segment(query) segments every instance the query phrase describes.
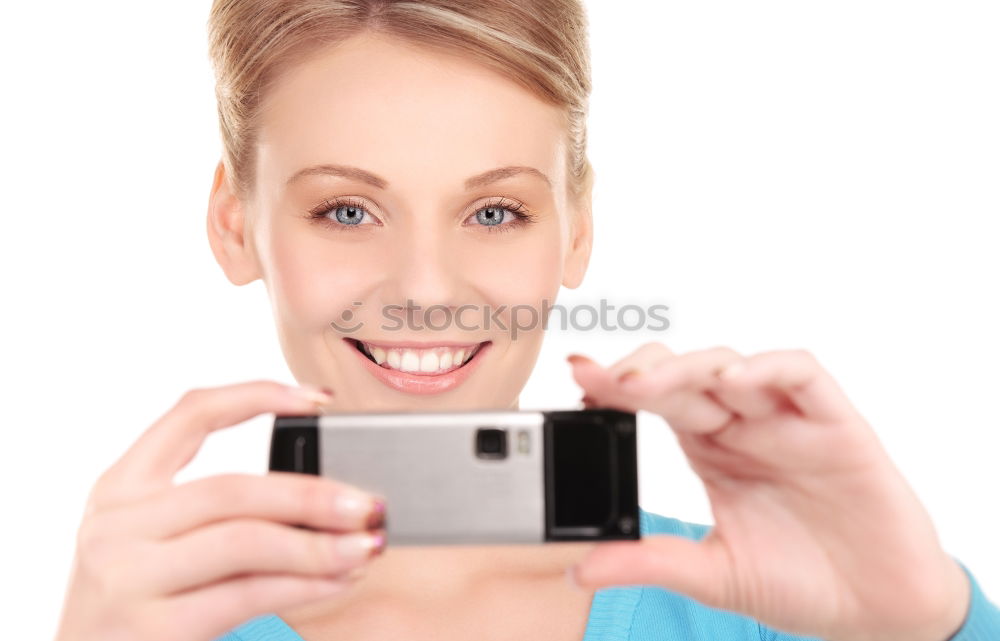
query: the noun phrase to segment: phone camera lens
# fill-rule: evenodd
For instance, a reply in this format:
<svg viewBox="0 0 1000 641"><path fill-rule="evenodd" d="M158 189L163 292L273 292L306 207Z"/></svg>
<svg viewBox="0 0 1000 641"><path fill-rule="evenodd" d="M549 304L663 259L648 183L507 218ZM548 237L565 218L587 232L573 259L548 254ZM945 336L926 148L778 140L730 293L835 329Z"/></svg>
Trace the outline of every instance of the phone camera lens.
<svg viewBox="0 0 1000 641"><path fill-rule="evenodd" d="M502 459L507 457L507 433L505 429L491 428L478 428L476 435L476 454L479 458L492 459Z"/></svg>

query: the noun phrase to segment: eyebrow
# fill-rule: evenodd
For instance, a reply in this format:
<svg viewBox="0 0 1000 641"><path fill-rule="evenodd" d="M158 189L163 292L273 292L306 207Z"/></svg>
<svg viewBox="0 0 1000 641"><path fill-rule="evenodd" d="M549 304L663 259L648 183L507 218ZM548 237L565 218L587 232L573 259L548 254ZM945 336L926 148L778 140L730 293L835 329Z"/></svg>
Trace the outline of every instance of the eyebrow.
<svg viewBox="0 0 1000 641"><path fill-rule="evenodd" d="M367 183L379 189L386 189L389 183L384 179L368 171L355 167L330 164L322 164L305 168L298 171L289 178L286 185L290 185L307 176L324 175L341 177ZM517 175L525 174L535 176L543 180L551 189L552 183L546 174L532 167L522 166L506 166L487 171L468 178L464 183L466 191Z"/></svg>

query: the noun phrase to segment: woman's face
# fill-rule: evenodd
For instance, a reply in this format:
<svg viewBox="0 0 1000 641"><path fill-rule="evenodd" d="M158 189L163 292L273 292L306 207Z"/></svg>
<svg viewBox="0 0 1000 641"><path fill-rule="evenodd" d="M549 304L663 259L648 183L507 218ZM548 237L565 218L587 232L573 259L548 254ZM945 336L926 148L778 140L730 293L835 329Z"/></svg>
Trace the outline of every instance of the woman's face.
<svg viewBox="0 0 1000 641"><path fill-rule="evenodd" d="M271 298L282 350L297 381L328 386L336 392L329 410L356 410L513 408L537 358L543 335L542 311L554 302L559 286L577 287L587 266L591 234L589 194L577 203L568 193L566 134L561 112L503 76L452 54L434 52L366 33L343 42L287 72L266 96L258 141L255 190L248 202L238 202L226 187L220 163L209 209L209 234L213 251L232 282L240 285L262 277Z"/></svg>

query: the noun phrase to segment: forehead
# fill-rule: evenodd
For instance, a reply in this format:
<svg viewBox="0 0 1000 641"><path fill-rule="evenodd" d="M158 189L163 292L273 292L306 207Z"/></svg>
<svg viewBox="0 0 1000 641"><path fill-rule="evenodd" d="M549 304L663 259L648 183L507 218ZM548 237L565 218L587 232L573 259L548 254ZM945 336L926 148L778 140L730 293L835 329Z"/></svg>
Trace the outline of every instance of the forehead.
<svg viewBox="0 0 1000 641"><path fill-rule="evenodd" d="M432 51L383 36L365 34L351 38L293 67L271 88L262 107L258 145L258 169L277 178L313 163L346 162L380 173L394 183L402 179L454 181L480 171L511 164L537 167L558 183L565 181L565 126L560 108L542 101L525 88L495 72L455 54Z"/></svg>

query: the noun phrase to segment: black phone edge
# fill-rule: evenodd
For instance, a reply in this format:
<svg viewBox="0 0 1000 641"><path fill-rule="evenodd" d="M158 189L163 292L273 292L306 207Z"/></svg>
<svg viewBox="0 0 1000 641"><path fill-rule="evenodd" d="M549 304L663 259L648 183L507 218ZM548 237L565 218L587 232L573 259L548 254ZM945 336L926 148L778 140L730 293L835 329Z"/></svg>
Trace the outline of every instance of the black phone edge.
<svg viewBox="0 0 1000 641"><path fill-rule="evenodd" d="M272 432L269 459L269 470L295 472L319 475L319 415L308 416L276 416Z"/></svg>
<svg viewBox="0 0 1000 641"><path fill-rule="evenodd" d="M588 408L581 410L563 410L543 411L545 418L543 430L545 442L545 541L555 541L636 540L640 539L640 511L638 500L636 414L609 408ZM555 429L561 424L580 423L581 415L586 415L588 423L602 424L611 431L618 473L614 478L616 482L612 499L615 506L607 521L593 532L593 527L585 528L586 532L581 532L581 528L561 528L555 524L555 510L560 501L570 501L574 498L587 498L573 495L578 491L572 484L556 484L556 471L553 459L555 449L553 445Z"/></svg>

